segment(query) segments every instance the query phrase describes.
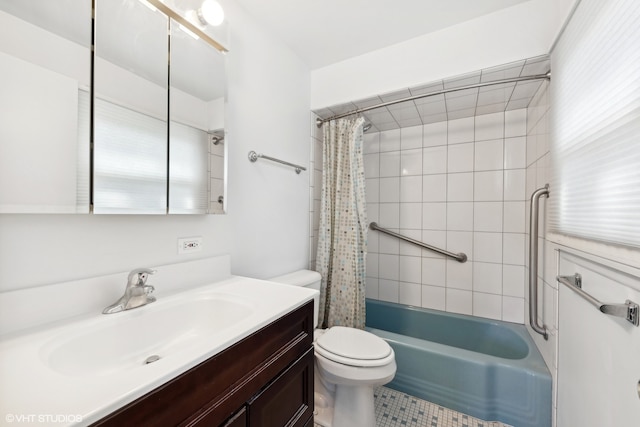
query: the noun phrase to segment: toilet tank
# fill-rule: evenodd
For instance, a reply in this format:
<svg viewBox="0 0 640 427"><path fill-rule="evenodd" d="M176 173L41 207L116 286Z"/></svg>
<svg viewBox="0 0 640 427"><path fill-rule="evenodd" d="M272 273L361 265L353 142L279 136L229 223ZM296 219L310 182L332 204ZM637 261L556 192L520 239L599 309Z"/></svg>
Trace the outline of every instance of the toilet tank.
<svg viewBox="0 0 640 427"><path fill-rule="evenodd" d="M314 328L317 328L318 322L319 294L321 280L321 276L319 272L308 270L299 270L294 272L268 279L270 281L283 284L295 286L300 286L319 291L314 297Z"/></svg>

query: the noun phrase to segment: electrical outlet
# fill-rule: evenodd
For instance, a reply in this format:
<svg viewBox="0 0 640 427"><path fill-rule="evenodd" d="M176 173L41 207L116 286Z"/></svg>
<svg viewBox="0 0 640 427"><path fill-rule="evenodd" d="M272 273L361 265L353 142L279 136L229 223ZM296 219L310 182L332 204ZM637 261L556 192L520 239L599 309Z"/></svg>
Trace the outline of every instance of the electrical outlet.
<svg viewBox="0 0 640 427"><path fill-rule="evenodd" d="M186 253L199 252L202 250L202 237L193 237L189 238L178 238L178 254Z"/></svg>

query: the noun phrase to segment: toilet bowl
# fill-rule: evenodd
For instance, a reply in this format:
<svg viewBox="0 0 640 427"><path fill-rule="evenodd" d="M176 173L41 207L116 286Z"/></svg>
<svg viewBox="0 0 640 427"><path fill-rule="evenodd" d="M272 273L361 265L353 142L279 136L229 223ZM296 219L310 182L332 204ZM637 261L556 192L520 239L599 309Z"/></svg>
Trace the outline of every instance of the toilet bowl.
<svg viewBox="0 0 640 427"><path fill-rule="evenodd" d="M385 384L392 380L396 371L395 355L392 348L382 339L366 331L340 326L335 326L324 330L316 328L314 336L315 370L314 395L314 422L324 427L368 427L375 426L375 415L373 391L375 387ZM306 270L302 270L269 280L274 282L307 287L319 290L321 277L319 273ZM314 325L317 328L317 310L318 300L315 300Z"/></svg>

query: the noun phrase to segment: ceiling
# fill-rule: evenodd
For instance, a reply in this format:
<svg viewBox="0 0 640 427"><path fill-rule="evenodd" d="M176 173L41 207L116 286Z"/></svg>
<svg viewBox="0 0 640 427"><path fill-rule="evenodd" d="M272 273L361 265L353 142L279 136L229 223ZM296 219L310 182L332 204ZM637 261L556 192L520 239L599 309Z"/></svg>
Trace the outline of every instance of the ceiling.
<svg viewBox="0 0 640 427"><path fill-rule="evenodd" d="M529 0L347 0L236 0L255 20L268 28L286 44L313 69L319 68L451 26L524 2Z"/></svg>
<svg viewBox="0 0 640 427"><path fill-rule="evenodd" d="M276 35L313 69L319 68L436 31L525 2L530 0L328 0L236 0L246 12ZM372 126L372 132L426 124L527 107L544 80L514 82L458 91L399 102L393 105L374 108L361 114ZM323 119L388 102L476 84L547 73L550 67L548 55L501 65L446 79L321 109L313 112Z"/></svg>

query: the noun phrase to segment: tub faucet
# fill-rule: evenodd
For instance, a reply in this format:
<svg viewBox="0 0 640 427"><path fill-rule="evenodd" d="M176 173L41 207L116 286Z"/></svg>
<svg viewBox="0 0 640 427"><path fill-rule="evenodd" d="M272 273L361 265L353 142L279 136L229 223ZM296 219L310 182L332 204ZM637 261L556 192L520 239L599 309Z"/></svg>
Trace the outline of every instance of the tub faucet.
<svg viewBox="0 0 640 427"><path fill-rule="evenodd" d="M107 307L103 310L103 314L108 314L115 313L139 307L156 301L156 298L150 295L154 291L154 287L146 284L149 275L154 274L155 270L143 268L133 270L129 273L126 287L124 295L113 304Z"/></svg>

